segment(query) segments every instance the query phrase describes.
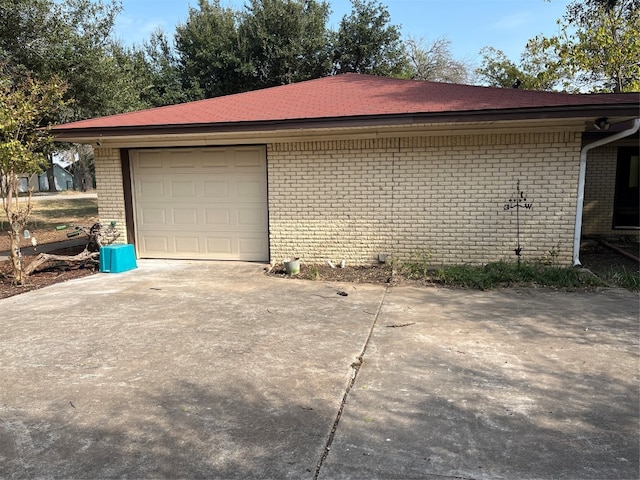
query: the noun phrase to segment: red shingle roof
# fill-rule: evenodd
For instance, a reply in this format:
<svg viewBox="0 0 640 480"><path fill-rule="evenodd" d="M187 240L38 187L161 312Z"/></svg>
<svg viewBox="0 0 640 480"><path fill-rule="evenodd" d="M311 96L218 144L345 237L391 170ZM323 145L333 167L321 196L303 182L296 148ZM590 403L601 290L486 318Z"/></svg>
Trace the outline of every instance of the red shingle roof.
<svg viewBox="0 0 640 480"><path fill-rule="evenodd" d="M53 129L61 131L126 127L177 126L247 122L268 122L389 115L419 114L492 111L510 109L527 109L640 103L640 94L571 94L473 86L409 80L354 74L345 74L292 84L187 103L92 119L57 126Z"/></svg>

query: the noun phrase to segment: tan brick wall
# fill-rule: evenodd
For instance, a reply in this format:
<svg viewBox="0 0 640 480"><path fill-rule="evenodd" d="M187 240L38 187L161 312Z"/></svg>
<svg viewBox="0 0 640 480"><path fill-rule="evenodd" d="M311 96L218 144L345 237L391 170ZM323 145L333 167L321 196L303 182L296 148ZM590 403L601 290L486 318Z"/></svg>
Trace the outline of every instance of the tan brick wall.
<svg viewBox="0 0 640 480"><path fill-rule="evenodd" d="M638 230L625 230L612 228L617 162L617 147L604 146L588 152L585 187L582 235L600 235L605 236L631 235L638 236Z"/></svg>
<svg viewBox="0 0 640 480"><path fill-rule="evenodd" d="M433 253L433 263L482 263L502 258L513 259L516 242L516 211L504 211L504 204L515 191L517 179L534 205L532 210L522 211L520 224L523 258L540 258L559 244L561 261L567 264L571 262L580 144L580 133L501 134L289 143L268 145L270 240L272 261L279 261L293 255L309 262L340 261L343 257L351 264L374 264L379 252L405 259L422 249Z"/></svg>
<svg viewBox="0 0 640 480"><path fill-rule="evenodd" d="M125 210L123 184L120 154L119 149L107 148L95 148L94 150L98 205L98 212L101 223L106 224L114 220L121 235L115 243L127 243L126 232Z"/></svg>

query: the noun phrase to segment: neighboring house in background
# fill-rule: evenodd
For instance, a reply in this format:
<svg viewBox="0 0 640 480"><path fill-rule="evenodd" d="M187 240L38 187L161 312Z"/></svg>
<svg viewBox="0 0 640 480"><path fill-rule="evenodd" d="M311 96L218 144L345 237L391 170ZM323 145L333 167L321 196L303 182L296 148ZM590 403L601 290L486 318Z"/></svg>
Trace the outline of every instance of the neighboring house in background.
<svg viewBox="0 0 640 480"><path fill-rule="evenodd" d="M30 188L34 192L49 192L49 184L46 172L40 174L24 175L20 177L19 191L25 194ZM74 190L76 188L73 175L59 165L54 164L54 174L56 191Z"/></svg>
<svg viewBox="0 0 640 480"><path fill-rule="evenodd" d="M76 187L73 175L65 169L54 163L54 176L56 191L76 190ZM46 172L38 175L38 179L39 191L49 191L49 181Z"/></svg>
<svg viewBox="0 0 640 480"><path fill-rule="evenodd" d="M100 220L115 221L127 230L123 240L135 244L139 258L231 259L278 262L295 255L310 263L345 259L350 264L374 264L382 253L403 259L419 251L430 251L434 263L479 263L513 258L519 229L523 258L539 258L559 248L559 261L579 263L580 235L638 235L638 134L631 128L639 123L640 97L638 93L583 95L470 86L347 74L228 96L59 125L51 130L60 140L94 144Z"/></svg>

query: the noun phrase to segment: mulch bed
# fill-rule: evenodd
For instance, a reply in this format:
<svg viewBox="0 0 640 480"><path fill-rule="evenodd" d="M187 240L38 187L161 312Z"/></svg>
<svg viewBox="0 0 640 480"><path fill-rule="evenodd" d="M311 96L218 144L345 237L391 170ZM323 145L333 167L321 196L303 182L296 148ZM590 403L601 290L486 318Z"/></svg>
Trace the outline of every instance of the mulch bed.
<svg viewBox="0 0 640 480"><path fill-rule="evenodd" d="M426 279L416 280L408 279L400 275L392 275L389 265L333 268L327 264L321 265L313 265L301 263L299 275L288 276L282 264L277 265L267 274L282 278L342 282L385 284L393 286L405 285L420 286L434 286L434 283ZM640 263L630 257L626 256L607 247L595 240L587 240L582 244L580 259L583 266L595 274L604 278L611 272L612 268L624 267L628 272L638 272L640 268ZM624 238L619 239L611 238L606 242L635 256L640 254L638 242Z"/></svg>
<svg viewBox="0 0 640 480"><path fill-rule="evenodd" d="M10 261L0 262L0 299L5 298L35 290L51 285L94 274L98 271L98 264L94 262L79 263L75 262L50 262L30 275L28 281L27 285L19 286L13 284L13 275ZM84 247L80 246L66 249L61 249L51 253L62 255L74 255L81 252ZM25 257L25 263L28 263L33 257Z"/></svg>
<svg viewBox="0 0 640 480"><path fill-rule="evenodd" d="M595 239L590 239L584 242L581 249L580 259L583 266L598 275L605 275L610 272L613 267L622 267L629 272L638 272L640 268L640 263L636 260L640 253L640 243L624 238L619 239L609 238L606 243L622 251L628 252L626 256L606 246L602 243Z"/></svg>
<svg viewBox="0 0 640 480"><path fill-rule="evenodd" d="M283 265L277 265L270 271L269 275L283 278L356 283L386 284L396 286L400 285L433 286L428 280L409 280L399 275L392 275L390 266L359 266L340 268L332 268L328 265L310 265L302 262L299 275L287 276ZM75 262L51 262L32 274L26 286L13 286L10 261L0 262L0 299L34 290L58 283L98 273L98 263L90 261L82 264ZM588 241L583 246L581 258L584 267L599 275L605 275L614 267L623 267L630 272L638 272L640 266L637 261L610 249L595 241ZM626 241L614 245L633 254L638 255L638 243ZM74 255L82 251L84 247L80 246L50 252L61 255ZM27 263L31 259L26 257Z"/></svg>

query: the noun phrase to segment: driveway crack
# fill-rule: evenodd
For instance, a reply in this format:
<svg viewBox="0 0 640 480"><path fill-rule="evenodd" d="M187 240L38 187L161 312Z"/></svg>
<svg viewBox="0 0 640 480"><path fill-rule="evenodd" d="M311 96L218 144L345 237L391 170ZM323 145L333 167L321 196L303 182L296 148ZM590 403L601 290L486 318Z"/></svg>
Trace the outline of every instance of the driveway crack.
<svg viewBox="0 0 640 480"><path fill-rule="evenodd" d="M357 379L358 374L362 365L377 322L389 287L385 286L383 293L371 324L369 330L367 337L359 354L351 365L351 377L345 389L341 403L337 413L330 433L321 456L317 464L314 474L313 479L317 480L320 474L323 465L330 452L332 444L340 422L349 394Z"/></svg>

